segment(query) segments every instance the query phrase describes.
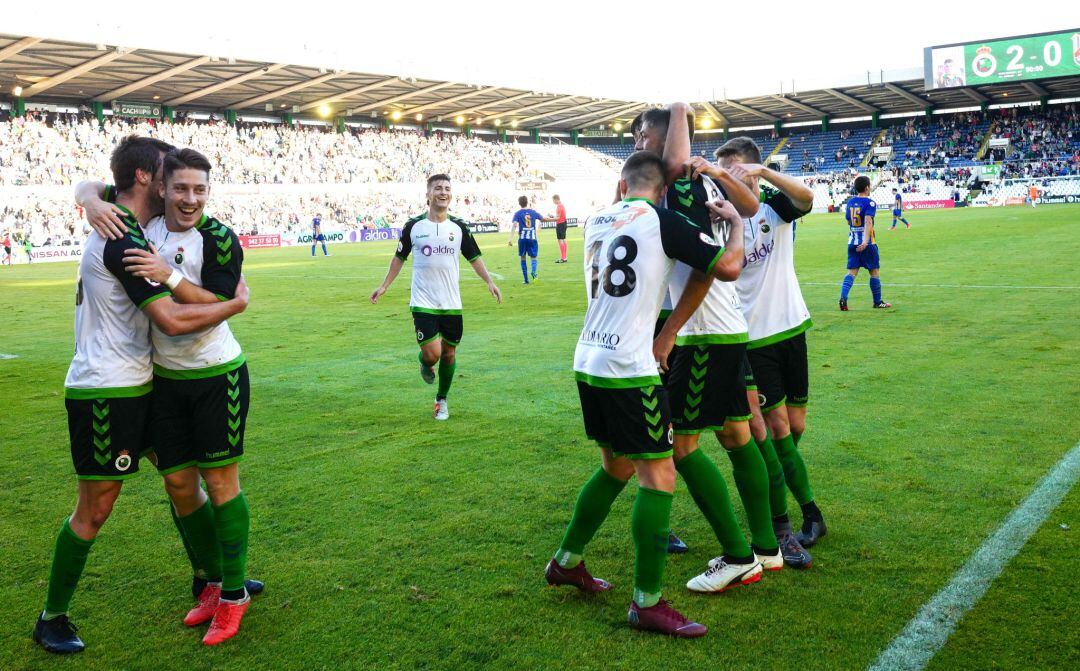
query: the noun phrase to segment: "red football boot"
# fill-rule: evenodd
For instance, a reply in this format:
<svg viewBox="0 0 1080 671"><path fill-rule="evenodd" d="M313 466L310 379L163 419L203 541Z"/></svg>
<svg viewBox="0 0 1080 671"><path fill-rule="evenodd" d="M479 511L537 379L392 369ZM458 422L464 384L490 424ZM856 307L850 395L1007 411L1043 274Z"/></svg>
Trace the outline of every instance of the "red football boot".
<svg viewBox="0 0 1080 671"><path fill-rule="evenodd" d="M238 633L241 620L250 603L250 598L240 603L220 602L207 632L203 639L203 643L209 646L217 645L234 636Z"/></svg>
<svg viewBox="0 0 1080 671"><path fill-rule="evenodd" d="M703 636L707 633L707 629L704 625L691 621L676 610L666 600L660 599L659 603L647 608L640 608L636 602L632 602L628 615L628 620L631 627L635 629L658 632L678 637L695 638Z"/></svg>
<svg viewBox="0 0 1080 671"><path fill-rule="evenodd" d="M193 627L212 620L219 605L221 589L220 584L207 584L199 595L197 605L187 613L183 620L184 626Z"/></svg>
<svg viewBox="0 0 1080 671"><path fill-rule="evenodd" d="M592 576L587 570L583 561L571 569L562 568L553 558L548 564L545 570L545 578L549 586L570 585L582 591L591 593L607 591L611 588L610 584L603 580Z"/></svg>

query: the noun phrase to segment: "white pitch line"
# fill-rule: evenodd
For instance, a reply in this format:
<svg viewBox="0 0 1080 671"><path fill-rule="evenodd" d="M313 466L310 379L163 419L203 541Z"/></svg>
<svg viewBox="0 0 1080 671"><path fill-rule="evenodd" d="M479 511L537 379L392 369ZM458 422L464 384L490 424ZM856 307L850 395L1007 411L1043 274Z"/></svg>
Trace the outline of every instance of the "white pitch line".
<svg viewBox="0 0 1080 671"><path fill-rule="evenodd" d="M18 355L2 353L0 353L0 360L2 360L18 358Z"/></svg>
<svg viewBox="0 0 1080 671"><path fill-rule="evenodd" d="M868 671L921 671L944 645L964 615L978 602L994 581L1080 478L1080 443L1077 443L1040 481L1032 492L979 547L945 587L921 608L915 616L870 667Z"/></svg>
<svg viewBox="0 0 1080 671"><path fill-rule="evenodd" d="M929 284L909 283L887 282L888 286L899 286L904 287L927 288L970 289L999 289L1022 290L1080 290L1080 286L1046 286L1024 285L976 285L954 284ZM801 282L801 284L819 286L839 286L841 283L833 282Z"/></svg>

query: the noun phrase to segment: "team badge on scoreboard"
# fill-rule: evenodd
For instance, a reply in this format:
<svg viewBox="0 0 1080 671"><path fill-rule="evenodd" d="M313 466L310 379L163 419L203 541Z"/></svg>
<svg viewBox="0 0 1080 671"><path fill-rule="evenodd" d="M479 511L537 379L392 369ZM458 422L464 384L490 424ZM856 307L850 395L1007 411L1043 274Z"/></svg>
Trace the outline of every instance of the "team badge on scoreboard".
<svg viewBox="0 0 1080 671"><path fill-rule="evenodd" d="M972 63L972 69L979 77L989 77L997 70L997 63L990 46L982 46L977 49L975 57Z"/></svg>

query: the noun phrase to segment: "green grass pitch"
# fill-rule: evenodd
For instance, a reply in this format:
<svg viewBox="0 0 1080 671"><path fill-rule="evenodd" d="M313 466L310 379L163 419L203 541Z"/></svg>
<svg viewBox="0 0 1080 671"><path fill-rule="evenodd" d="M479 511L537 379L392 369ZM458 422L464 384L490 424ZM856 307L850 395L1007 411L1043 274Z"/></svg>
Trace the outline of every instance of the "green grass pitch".
<svg viewBox="0 0 1080 671"><path fill-rule="evenodd" d="M238 638L211 650L180 622L190 603L188 566L168 513L160 479L144 461L142 476L129 482L90 556L72 610L88 649L75 659L53 659L32 644L29 633L43 602L54 533L75 502L61 385L71 355L75 265L62 263L0 269L0 353L18 356L0 360L0 669L268 668L577 669L651 668L857 669L866 667L1057 460L1080 439L1080 278L1077 235L1080 206L909 212L914 229L886 232L887 216L878 223L884 293L893 310L872 311L866 273L859 277L846 314L835 306L845 258L846 229L840 215L810 215L798 227L797 266L815 326L809 333L811 384L810 427L801 445L829 529L808 572L786 570L717 597L690 595L682 585L718 553L716 541L680 483L671 520L692 551L667 562L667 597L711 630L704 640L681 641L630 631L624 624L631 591L630 486L588 550L589 567L616 587L597 599L543 586L542 569L561 537L578 490L598 461L597 449L584 438L570 363L585 303L579 230L571 231L571 263L555 266L554 234L543 232L540 283L522 287L517 257L502 235L478 236L488 267L499 274L505 302L497 307L469 269L462 266L465 331L446 424L430 418L434 389L420 382L408 307L409 269L376 307L367 302L393 252L392 244L334 245L330 258L311 258L307 248L250 251L244 268L254 296L250 310L231 323L250 360L252 402L242 480L253 514L249 573L267 582L267 591L252 604ZM930 665L935 669L1080 667L1080 608L1074 594L1080 530L1080 492L1074 490L1011 564ZM731 468L714 439L703 444L729 478Z"/></svg>

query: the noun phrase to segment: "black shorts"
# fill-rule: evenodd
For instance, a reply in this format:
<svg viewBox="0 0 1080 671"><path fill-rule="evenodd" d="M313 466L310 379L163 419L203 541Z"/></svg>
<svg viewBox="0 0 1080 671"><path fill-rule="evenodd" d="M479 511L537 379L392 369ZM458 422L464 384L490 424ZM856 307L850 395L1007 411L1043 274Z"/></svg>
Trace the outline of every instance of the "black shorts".
<svg viewBox="0 0 1080 671"><path fill-rule="evenodd" d="M746 347L744 343L728 344L689 345L676 347L672 356L667 385L669 390L674 428L676 434L694 434L710 431L721 431L725 422L746 421L750 419L751 413L746 393L745 372L742 367Z"/></svg>
<svg viewBox="0 0 1080 671"><path fill-rule="evenodd" d="M443 342L452 346L458 346L463 336L463 320L461 314L435 314L413 311L413 317L417 343L423 345L441 336Z"/></svg>
<svg viewBox="0 0 1080 671"><path fill-rule="evenodd" d="M748 350L748 356L761 400L762 411L766 412L775 408L782 404L793 407L804 407L808 402L808 364L805 331L788 339L758 348Z"/></svg>
<svg viewBox="0 0 1080 671"><path fill-rule="evenodd" d="M749 360L748 355L744 353L744 356L740 365L741 373L744 379L745 386L747 391L757 391L758 389Z"/></svg>
<svg viewBox="0 0 1080 671"><path fill-rule="evenodd" d="M663 386L656 386L612 389L593 386L578 380L578 388L586 434L589 438L610 449L617 455L633 459L656 459L670 457L673 453L673 438L667 392Z"/></svg>
<svg viewBox="0 0 1080 671"><path fill-rule="evenodd" d="M660 333L667 319L670 314L670 310L662 310L659 315L655 323L654 332L654 340ZM662 384L666 387L668 383L668 373L661 370L660 375ZM669 364L671 359L669 355Z"/></svg>
<svg viewBox="0 0 1080 671"><path fill-rule="evenodd" d="M555 229L557 240L565 240L566 236L567 224L565 223L556 223Z"/></svg>
<svg viewBox="0 0 1080 671"><path fill-rule="evenodd" d="M122 480L137 474L139 467L139 458L148 448L147 434L152 395L148 393L141 396L124 398L64 399L67 411L72 461L78 478L82 480Z"/></svg>
<svg viewBox="0 0 1080 671"><path fill-rule="evenodd" d="M222 467L240 460L244 453L244 439L250 392L247 363L234 370L214 377L191 379L172 379L155 375L152 417L154 447L158 458L157 469L164 475L189 467L210 468Z"/></svg>

